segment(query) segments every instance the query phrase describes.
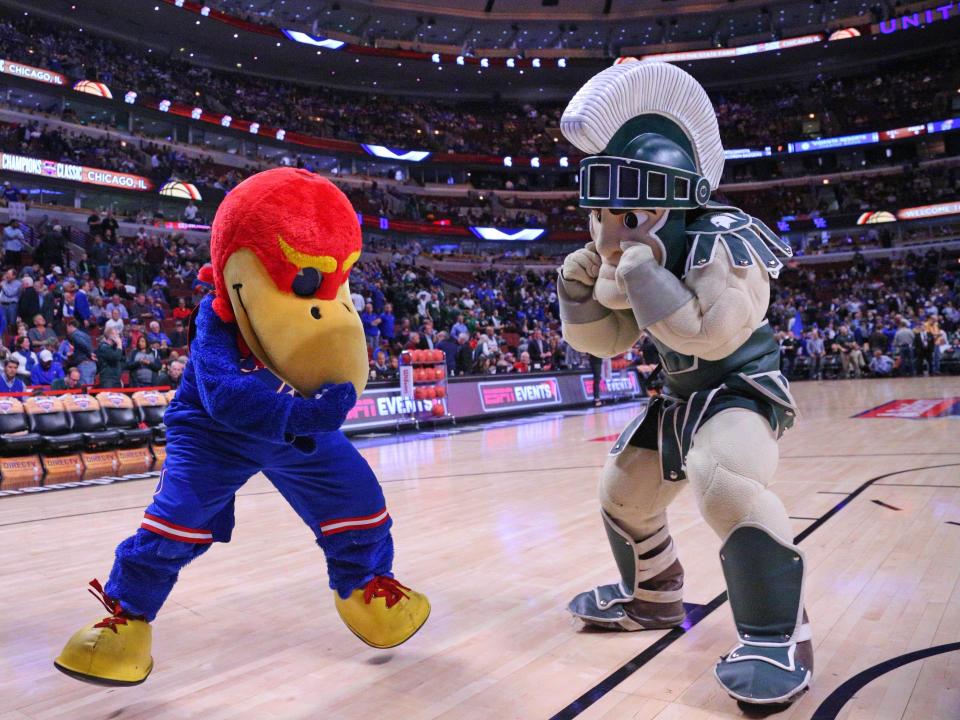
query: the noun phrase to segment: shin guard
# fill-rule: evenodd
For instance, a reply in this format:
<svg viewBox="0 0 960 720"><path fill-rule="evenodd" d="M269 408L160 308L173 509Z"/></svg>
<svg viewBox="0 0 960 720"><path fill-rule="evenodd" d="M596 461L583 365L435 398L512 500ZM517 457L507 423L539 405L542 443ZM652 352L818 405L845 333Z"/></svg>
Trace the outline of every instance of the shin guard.
<svg viewBox="0 0 960 720"><path fill-rule="evenodd" d="M798 548L779 539L757 524L743 522L731 531L721 548L720 557L739 642L716 666L715 675L726 691L735 699L752 704L789 703L808 687L812 674L813 657L811 635L803 610L803 592L805 568L804 556Z"/></svg>
<svg viewBox="0 0 960 720"><path fill-rule="evenodd" d="M576 617L588 624L627 630L655 629L674 626L682 622L685 616L682 604L683 572L667 527L663 527L651 536L636 542L605 512L600 510L613 554L621 576L621 582L602 586L578 595L570 602L568 609Z"/></svg>

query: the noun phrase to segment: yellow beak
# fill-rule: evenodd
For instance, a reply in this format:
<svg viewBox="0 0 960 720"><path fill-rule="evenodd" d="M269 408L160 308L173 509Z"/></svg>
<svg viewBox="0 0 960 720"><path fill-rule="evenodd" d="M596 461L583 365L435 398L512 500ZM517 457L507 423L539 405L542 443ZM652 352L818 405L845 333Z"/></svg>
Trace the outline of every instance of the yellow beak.
<svg viewBox="0 0 960 720"><path fill-rule="evenodd" d="M359 397L365 388L369 373L368 355L362 324L351 301L348 283L343 283L334 300L320 300L279 291L253 251L241 249L231 255L224 269L224 278L238 325L248 347L265 366L302 394L309 395L326 383L353 382Z"/></svg>

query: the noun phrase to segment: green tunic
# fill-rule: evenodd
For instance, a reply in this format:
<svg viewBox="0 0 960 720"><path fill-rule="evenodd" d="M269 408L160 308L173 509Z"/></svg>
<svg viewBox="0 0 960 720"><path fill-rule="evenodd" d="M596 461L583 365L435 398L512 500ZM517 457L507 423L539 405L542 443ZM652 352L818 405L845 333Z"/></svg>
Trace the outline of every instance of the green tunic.
<svg viewBox="0 0 960 720"><path fill-rule="evenodd" d="M779 345L768 323L764 321L740 347L723 359L711 361L677 352L655 337L668 393L650 403L645 412L627 427L611 452L619 452L627 444L659 450L665 480L682 480L685 476L684 462L697 429L710 418L728 408L742 408L756 412L765 418L778 437L793 424L798 411L789 389L789 383L780 371ZM725 260L740 268L759 263L775 278L782 266L771 249L789 256L791 249L761 222L733 208L712 208L692 221L687 230L689 252L685 266L687 271Z"/></svg>

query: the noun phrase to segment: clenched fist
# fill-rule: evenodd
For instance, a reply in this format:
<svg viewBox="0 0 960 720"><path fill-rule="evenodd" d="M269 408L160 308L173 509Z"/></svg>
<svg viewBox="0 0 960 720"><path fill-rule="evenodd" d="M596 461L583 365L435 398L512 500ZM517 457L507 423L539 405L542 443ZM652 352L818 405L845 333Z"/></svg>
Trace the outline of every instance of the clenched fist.
<svg viewBox="0 0 960 720"><path fill-rule="evenodd" d="M577 282L591 288L595 283L598 276L601 264L601 258L596 249L595 244L591 240L584 248L577 250L566 256L560 269L563 280Z"/></svg>
<svg viewBox="0 0 960 720"><path fill-rule="evenodd" d="M636 243L625 247L617 265L615 276L618 289L622 292L626 293L626 277L629 272L641 264L648 262L655 262L655 256L651 247L644 243Z"/></svg>

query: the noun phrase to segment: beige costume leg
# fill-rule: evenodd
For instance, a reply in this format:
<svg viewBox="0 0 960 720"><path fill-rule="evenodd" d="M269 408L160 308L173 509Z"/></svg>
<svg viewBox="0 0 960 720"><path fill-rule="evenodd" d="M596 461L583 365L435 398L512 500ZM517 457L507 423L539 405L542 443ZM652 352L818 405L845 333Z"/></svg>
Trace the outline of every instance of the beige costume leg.
<svg viewBox="0 0 960 720"><path fill-rule="evenodd" d="M790 702L808 687L813 670L813 651L810 630L803 607L804 556L792 542L789 520L781 500L767 487L772 480L778 463L777 441L765 418L747 409L728 409L707 420L695 434L686 461L686 471L704 518L724 541L720 555L739 642L716 666L715 675L729 695L747 703L766 704Z"/></svg>
<svg viewBox="0 0 960 720"><path fill-rule="evenodd" d="M722 539L737 525L744 522L752 522L763 526L788 543L792 535L789 520L782 502L767 486L772 480L779 461L777 440L767 421L760 415L750 410L736 408L723 411L706 421L695 434L692 446L686 458L686 471L701 511L706 521Z"/></svg>
<svg viewBox="0 0 960 720"><path fill-rule="evenodd" d="M596 588L575 597L568 607L575 616L590 624L629 630L661 628L678 624L683 621L682 590L683 573L667 525L666 508L686 482L663 481L658 453L654 450L636 447L626 443L621 451L611 453L601 473L599 492L603 520L622 582Z"/></svg>

